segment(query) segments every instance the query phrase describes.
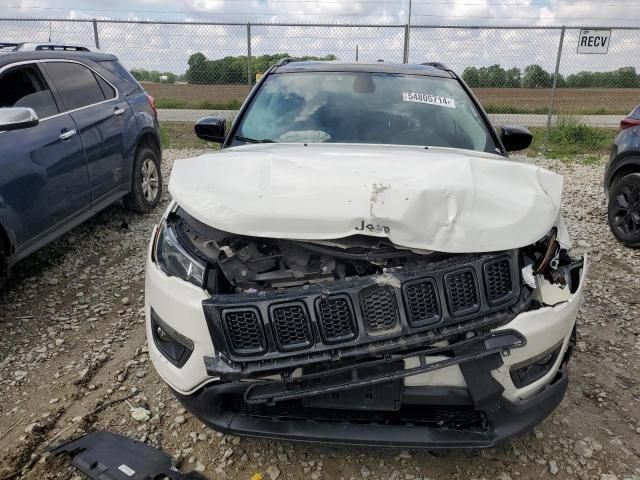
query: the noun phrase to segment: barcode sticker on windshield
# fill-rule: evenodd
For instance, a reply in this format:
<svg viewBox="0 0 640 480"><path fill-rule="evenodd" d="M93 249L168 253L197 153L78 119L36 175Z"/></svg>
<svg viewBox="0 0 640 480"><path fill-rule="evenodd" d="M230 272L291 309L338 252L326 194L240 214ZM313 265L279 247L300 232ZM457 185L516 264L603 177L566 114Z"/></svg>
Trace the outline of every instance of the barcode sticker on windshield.
<svg viewBox="0 0 640 480"><path fill-rule="evenodd" d="M429 94L410 92L402 92L403 101L408 102L422 103L426 104L442 106L450 108L456 108L454 100L450 98L433 95Z"/></svg>

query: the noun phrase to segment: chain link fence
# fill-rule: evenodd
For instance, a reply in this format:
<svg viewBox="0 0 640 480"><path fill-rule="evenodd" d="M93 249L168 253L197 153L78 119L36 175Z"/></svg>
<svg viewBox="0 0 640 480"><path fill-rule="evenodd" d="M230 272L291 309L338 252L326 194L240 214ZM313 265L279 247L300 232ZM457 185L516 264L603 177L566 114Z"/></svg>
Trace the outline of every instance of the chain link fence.
<svg viewBox="0 0 640 480"><path fill-rule="evenodd" d="M417 63L439 61L454 69L473 89L496 126L509 123L523 124L533 129L535 137L534 147L542 151L579 151L604 152L609 145L621 118L640 102L640 78L636 69L639 58L640 29L598 27L599 31L588 30L605 38L606 48L579 48L586 30L578 27L539 27L367 25L161 22L112 20L46 19L0 19L0 42L49 42L88 45L116 55L154 97L166 118L191 122L202 113L194 110L237 110L261 73L280 59L288 56L321 60L406 62Z"/></svg>

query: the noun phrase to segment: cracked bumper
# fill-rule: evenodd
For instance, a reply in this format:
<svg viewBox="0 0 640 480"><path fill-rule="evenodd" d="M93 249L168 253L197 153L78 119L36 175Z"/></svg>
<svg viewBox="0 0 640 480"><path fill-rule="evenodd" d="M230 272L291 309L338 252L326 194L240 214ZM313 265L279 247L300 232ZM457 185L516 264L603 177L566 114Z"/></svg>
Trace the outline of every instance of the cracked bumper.
<svg viewBox="0 0 640 480"><path fill-rule="evenodd" d="M568 381L565 358L560 368L555 372L553 380L534 395L526 399L513 401L502 398L497 411L483 413L478 421L459 428L447 428L437 425L443 420L436 418L423 424L377 421L365 422L361 419L321 421L314 419L289 418L269 418L265 415L258 415L230 409L228 399L241 398L246 386L239 382L207 386L193 395L182 395L174 392L185 408L210 427L225 433L264 438L334 444L431 448L488 448L528 431L547 417L561 402L567 389ZM415 399L438 401L437 408L428 404L416 404L417 408L446 410L448 414L468 414L473 410L462 391L445 387L409 387L410 395ZM451 405L442 405L447 401Z"/></svg>

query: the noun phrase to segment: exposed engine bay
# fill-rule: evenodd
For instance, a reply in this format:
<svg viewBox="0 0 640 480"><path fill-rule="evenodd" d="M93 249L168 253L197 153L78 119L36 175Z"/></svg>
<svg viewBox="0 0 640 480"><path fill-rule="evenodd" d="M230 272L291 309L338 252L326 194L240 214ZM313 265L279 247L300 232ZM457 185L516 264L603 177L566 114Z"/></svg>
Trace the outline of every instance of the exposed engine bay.
<svg viewBox="0 0 640 480"><path fill-rule="evenodd" d="M432 259L433 252L401 249L384 239L364 236L355 236L334 241L303 241L261 238L230 234L207 226L180 210L176 216L176 230L181 241L210 264L219 267L219 274L207 282L208 290L218 293L244 293L305 285L356 276L380 274L402 268L409 263L415 265L426 262L428 257Z"/></svg>
<svg viewBox="0 0 640 480"><path fill-rule="evenodd" d="M411 271L442 260L465 256L458 254L452 254L400 247L383 238L359 235L333 240L297 240L262 238L231 234L206 225L179 208L168 220L174 224L176 235L192 254L206 262L209 267L205 287L211 293L251 293L313 284L348 278ZM534 245L521 249L522 282L533 290L536 286L536 278L563 289L572 283L577 286L579 273L570 271L560 267L572 265L573 261L557 240L557 230L555 226L546 236ZM575 288L567 288L567 294Z"/></svg>

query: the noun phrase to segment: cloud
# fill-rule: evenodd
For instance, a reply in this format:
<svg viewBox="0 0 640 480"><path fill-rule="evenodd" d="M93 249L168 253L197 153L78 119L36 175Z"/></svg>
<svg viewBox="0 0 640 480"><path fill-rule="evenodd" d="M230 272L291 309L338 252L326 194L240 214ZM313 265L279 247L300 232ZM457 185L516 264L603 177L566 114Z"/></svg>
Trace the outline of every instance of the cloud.
<svg viewBox="0 0 640 480"><path fill-rule="evenodd" d="M252 25L251 30L253 56L286 52L293 56L336 54L340 60L353 60L358 47L360 61L403 61L404 27L408 14L408 0L364 0L357 2L342 0L187 0L172 2L161 0L114 0L105 7L103 0L66 0L64 9L60 9L60 0L5 0L0 7L0 16L66 17L81 19L112 17L132 20L153 19L179 22L175 24L118 23L100 22L98 27L101 48L118 56L128 68L141 68L184 73L189 55L200 51L210 58L243 55L247 53L247 22L328 23L369 24L365 27ZM524 30L520 29L492 29L491 25L537 26L593 23L585 20L600 18L599 24L616 23L611 19L629 18L628 23L637 15L609 0L597 3L584 0L413 0L409 58L411 62L442 61L460 72L467 66L486 66L498 63L506 67L521 67L535 63L550 71L554 69L560 33L557 29ZM583 70L607 70L636 64L636 47L640 40L640 31L614 30L612 37L611 52L607 55L578 55L576 51L578 30L567 30L560 73L568 74ZM0 41L47 41L50 33L53 41L93 44L92 23L39 21L15 22L0 20ZM419 25L475 24L486 28L437 28ZM179 23L184 22L236 22L240 25L193 25Z"/></svg>
<svg viewBox="0 0 640 480"><path fill-rule="evenodd" d="M72 13L76 16L174 20L197 19L203 21L267 22L362 23L407 23L409 0L364 0L357 2L346 0L182 0L170 2L166 0L114 0L107 3L101 0L6 0L0 6L0 16L24 16L65 17ZM532 25L598 24L634 25L640 14L640 4L622 3L615 0L412 0L412 24L509 24Z"/></svg>

